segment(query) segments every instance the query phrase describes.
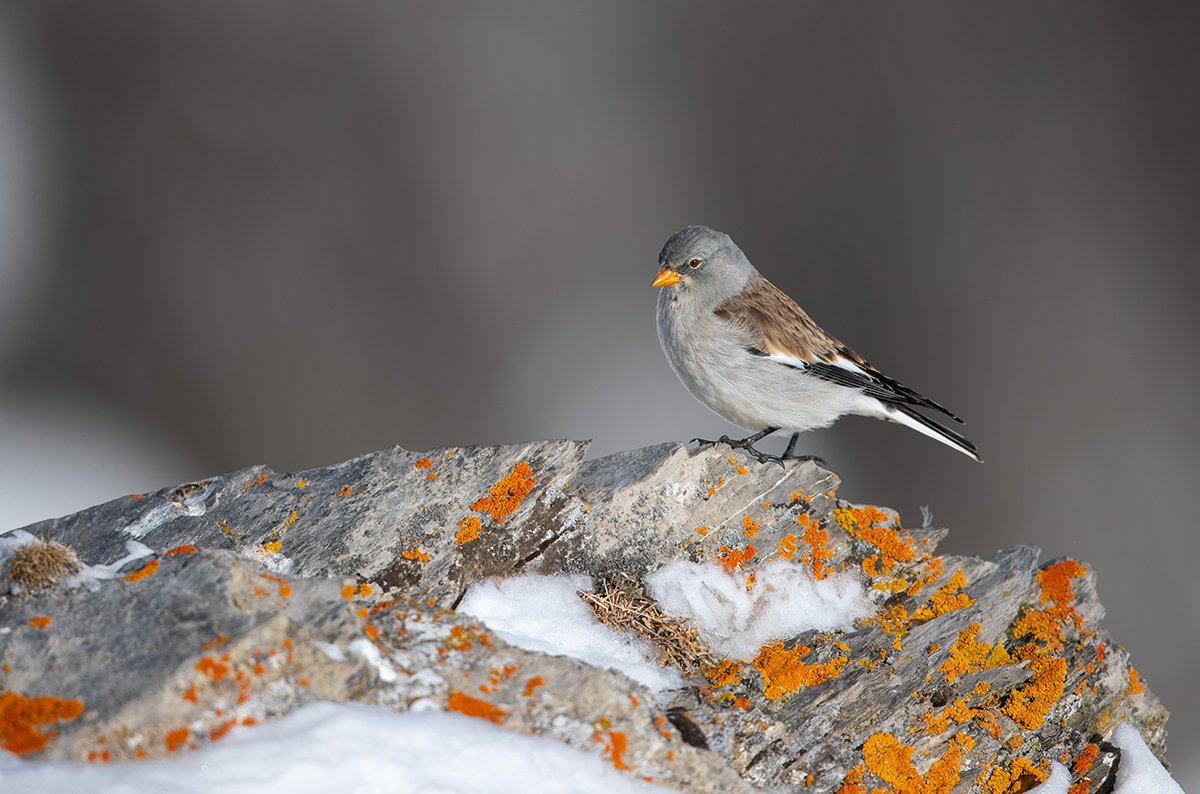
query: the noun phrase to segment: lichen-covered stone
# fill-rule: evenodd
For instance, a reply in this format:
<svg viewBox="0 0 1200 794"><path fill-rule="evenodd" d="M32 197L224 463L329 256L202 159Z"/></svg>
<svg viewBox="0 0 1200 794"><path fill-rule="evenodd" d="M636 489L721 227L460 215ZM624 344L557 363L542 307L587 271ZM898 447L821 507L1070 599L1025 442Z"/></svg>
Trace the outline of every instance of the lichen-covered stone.
<svg viewBox="0 0 1200 794"><path fill-rule="evenodd" d="M949 792L1022 790L1045 775L1047 759L1061 759L1087 792L1101 789L1117 754L1105 740L1119 721L1131 722L1160 756L1164 753L1166 712L1129 664L1129 654L1104 634L1092 571L1072 559L1038 565L1037 549L1015 546L988 560L934 554L943 529L903 526L895 512L838 501L836 475L812 463L763 466L719 447L696 453L672 443L585 462L585 443L552 441L514 446L408 452L393 448L330 467L286 475L259 466L146 495L134 495L28 528L34 535L71 546L90 569L108 571L86 585L0 594L0 706L13 716L0 728L0 746L36 758L113 762L165 756L221 739L231 727L269 721L312 699L353 700L396 708L431 702L520 732L546 734L605 757L619 768L689 792L754 790ZM469 585L489 576L564 571L629 582L675 559L710 560L749 580L764 560L789 559L818 578L852 569L868 583L878 612L848 633L810 633L765 645L753 659L724 660L663 701L619 673L509 646L454 608Z"/></svg>

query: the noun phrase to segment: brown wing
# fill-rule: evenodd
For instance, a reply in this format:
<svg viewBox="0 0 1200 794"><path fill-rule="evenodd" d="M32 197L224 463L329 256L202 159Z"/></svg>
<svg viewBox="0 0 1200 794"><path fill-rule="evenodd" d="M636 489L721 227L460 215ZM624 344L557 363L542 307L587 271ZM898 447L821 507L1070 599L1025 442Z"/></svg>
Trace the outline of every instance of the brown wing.
<svg viewBox="0 0 1200 794"><path fill-rule="evenodd" d="M854 351L824 331L788 296L757 273L746 289L739 295L718 307L715 314L740 329L747 340L747 351L759 355L791 359L795 363L780 361L783 365L800 367L814 375L861 391L886 403L915 405L936 410L960 422L959 418L944 407L882 373Z"/></svg>
<svg viewBox="0 0 1200 794"><path fill-rule="evenodd" d="M844 344L826 333L788 296L760 275L756 273L749 285L742 293L719 306L714 312L717 316L730 322L743 331L751 345L766 355L783 355L807 364L833 361Z"/></svg>

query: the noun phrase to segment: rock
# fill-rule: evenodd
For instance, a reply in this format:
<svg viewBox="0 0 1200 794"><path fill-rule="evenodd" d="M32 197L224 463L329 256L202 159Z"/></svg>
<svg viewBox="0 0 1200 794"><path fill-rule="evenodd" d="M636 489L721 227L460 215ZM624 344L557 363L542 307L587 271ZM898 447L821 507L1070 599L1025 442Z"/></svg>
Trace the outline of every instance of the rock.
<svg viewBox="0 0 1200 794"><path fill-rule="evenodd" d="M113 761L161 757L219 740L232 727L272 720L313 699L363 702L404 710L419 702L457 710L523 733L547 734L607 758L619 768L689 792L780 788L813 791L1019 791L1046 776L1048 758L1064 760L1087 792L1101 790L1118 753L1106 740L1120 721L1135 726L1160 758L1165 753L1165 710L1130 666L1128 654L1102 632L1092 571L1071 559L1039 565L1036 548L1008 548L991 560L934 555L944 529L902 527L894 512L839 502L837 475L812 463L764 466L717 448L692 454L675 443L584 461L585 443L552 441L515 446L442 449L417 454L394 448L325 468L287 475L256 467L146 495L138 494L27 528L31 535L72 547L87 569L67 583L0 596L0 746L35 759ZM733 576L750 577L763 561L783 558L806 567L816 579L845 568L859 571L877 601L877 613L849 633L811 632L762 648L754 659L722 661L686 688L659 697L619 673L511 646L455 608L470 584L492 576L567 572L629 583L672 560L721 561Z"/></svg>

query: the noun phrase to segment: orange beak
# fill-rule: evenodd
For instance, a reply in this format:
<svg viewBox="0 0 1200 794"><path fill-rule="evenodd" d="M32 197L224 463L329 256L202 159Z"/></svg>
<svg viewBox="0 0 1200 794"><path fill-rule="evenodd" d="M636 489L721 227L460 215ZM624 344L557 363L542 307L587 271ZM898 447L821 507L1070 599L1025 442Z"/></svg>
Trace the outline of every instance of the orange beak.
<svg viewBox="0 0 1200 794"><path fill-rule="evenodd" d="M680 275L676 272L663 266L650 286L655 287L664 287L673 285L679 283L681 279Z"/></svg>

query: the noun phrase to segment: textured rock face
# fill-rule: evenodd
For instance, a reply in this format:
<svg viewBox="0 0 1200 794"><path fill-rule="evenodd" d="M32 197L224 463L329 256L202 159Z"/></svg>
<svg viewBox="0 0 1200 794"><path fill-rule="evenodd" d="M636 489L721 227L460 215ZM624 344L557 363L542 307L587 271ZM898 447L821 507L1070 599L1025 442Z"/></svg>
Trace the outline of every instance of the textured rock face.
<svg viewBox="0 0 1200 794"><path fill-rule="evenodd" d="M1159 756L1164 753L1166 712L1129 666L1128 654L1102 632L1092 573L1071 559L1038 566L1036 549L1016 546L989 560L934 555L942 530L901 527L894 513L837 501L837 476L813 464L759 465L717 448L694 454L672 443L585 462L585 444L556 441L505 447L382 451L331 467L288 475L257 467L147 495L131 495L27 530L73 548L90 570L68 585L0 597L0 746L31 757L115 762L168 755L220 739L231 727L270 720L311 699L353 700L400 709L430 702L523 732L553 735L656 782L695 792L780 787L816 791L1021 791L1041 779L1050 757L1066 761L1083 791L1099 791L1119 756L1104 740L1122 720L1136 726ZM788 559L817 577L852 567L868 582L878 611L850 633L809 633L761 648L754 659L723 661L663 700L619 673L509 646L455 607L474 581L523 572L642 576L675 559L720 561L734 577L749 578L765 560Z"/></svg>

